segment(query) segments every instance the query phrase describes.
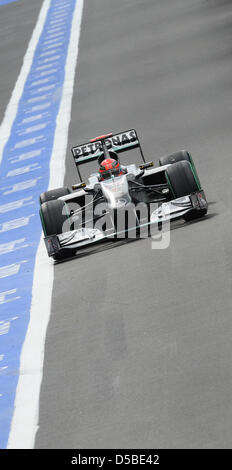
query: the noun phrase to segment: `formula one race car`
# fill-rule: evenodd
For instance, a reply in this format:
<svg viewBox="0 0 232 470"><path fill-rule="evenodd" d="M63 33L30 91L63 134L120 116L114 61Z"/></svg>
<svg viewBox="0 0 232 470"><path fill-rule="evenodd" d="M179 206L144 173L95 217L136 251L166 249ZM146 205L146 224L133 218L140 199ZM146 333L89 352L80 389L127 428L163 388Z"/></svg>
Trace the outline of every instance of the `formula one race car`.
<svg viewBox="0 0 232 470"><path fill-rule="evenodd" d="M203 216L207 213L208 205L203 191L190 153L184 150L159 158L159 165L155 166L153 162L146 162L137 133L134 129L116 134L107 134L96 138L85 144L71 148L79 177L81 182L72 186L72 191L66 187L55 189L40 194L40 214L48 255L56 259L61 259L88 245L108 239L129 238L139 237L142 229L160 225L164 221L181 218L187 221ZM80 171L80 165L98 160L98 171L90 175L87 184L83 182ZM119 154L125 155L129 152L139 154L143 162L139 165L132 163L122 164Z"/></svg>

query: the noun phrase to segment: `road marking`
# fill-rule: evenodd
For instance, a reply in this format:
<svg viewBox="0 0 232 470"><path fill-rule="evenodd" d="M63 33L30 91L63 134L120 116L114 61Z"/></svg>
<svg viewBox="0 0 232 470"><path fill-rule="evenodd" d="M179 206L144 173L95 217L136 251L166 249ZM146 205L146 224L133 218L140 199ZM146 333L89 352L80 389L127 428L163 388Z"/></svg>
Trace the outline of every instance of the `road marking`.
<svg viewBox="0 0 232 470"><path fill-rule="evenodd" d="M21 297L18 296L10 297L13 293L14 295L17 291L16 287L15 289L7 290L9 291L0 292L0 304L3 304L17 300Z"/></svg>
<svg viewBox="0 0 232 470"><path fill-rule="evenodd" d="M24 60L24 62L9 103L7 107L5 115L2 123L0 129L0 164L2 159L4 147L9 138L11 131L12 126L17 114L17 106L20 98L22 94L26 79L29 73L31 66L35 49L44 25L46 18L48 9L50 5L50 0L45 0L45 1L41 10L39 18L35 28L27 50Z"/></svg>
<svg viewBox="0 0 232 470"><path fill-rule="evenodd" d="M53 282L53 263L49 261L44 247L44 243L41 236L36 256L34 274L30 315L30 319L20 358L20 373L15 397L14 410L7 447L12 448L24 449L33 448L38 424L38 418L39 396L43 370L44 348L47 327L50 315L51 298ZM65 172L65 158L68 135L68 130L71 117L71 107L77 58L78 54L80 30L84 0L69 0L65 2L57 1L56 13L64 11L73 4L72 22L66 61L64 79L61 93L59 109L56 119L56 126L50 163L50 176L48 188L52 188L62 186ZM35 67L34 71L46 70L50 66L46 62L52 60L51 66L54 70L54 64L59 64L59 60L64 60L62 54L38 62L39 66ZM45 0L42 8L43 26L48 12L50 1ZM33 98L39 101L47 99L46 95ZM29 152L14 157L22 159L22 155L29 155ZM12 151L17 152L18 148L15 143ZM57 29L57 35L62 32L61 27ZM45 39L50 40L51 36L49 32ZM30 98L26 106L33 102ZM6 133L8 130L6 125Z"/></svg>
<svg viewBox="0 0 232 470"><path fill-rule="evenodd" d="M29 197L21 199L14 201L1 205L0 206L0 214L3 214L9 212L9 211L13 211L17 209L22 209L20 208L36 203L32 200L32 196L29 196Z"/></svg>
<svg viewBox="0 0 232 470"><path fill-rule="evenodd" d="M21 264L26 262L26 260L24 260L19 263L8 265L0 267L0 278L2 279L11 276L17 275L20 269L21 265Z"/></svg>
<svg viewBox="0 0 232 470"><path fill-rule="evenodd" d="M32 151L28 152L15 156L9 158L9 159L11 162L11 164L14 164L19 162L22 161L26 160L40 156L43 149L39 149Z"/></svg>
<svg viewBox="0 0 232 470"><path fill-rule="evenodd" d="M36 215L34 214L30 214L30 215L23 217L15 219L10 220L2 223L1 225L0 223L0 233L3 232L8 232L8 231L17 229L25 226L29 224L31 216L32 217Z"/></svg>
<svg viewBox="0 0 232 470"><path fill-rule="evenodd" d="M11 177L14 177L27 173L37 170L38 170L42 167L37 163L35 163L22 167L12 170L9 171L6 176L7 178Z"/></svg>
<svg viewBox="0 0 232 470"><path fill-rule="evenodd" d="M18 239L13 241L1 244L0 245L0 256L8 253L13 252L19 249L24 248L29 246L30 245L23 243L25 242L25 238L21 238L23 239Z"/></svg>
<svg viewBox="0 0 232 470"><path fill-rule="evenodd" d="M0 0L0 6L5 5L11 3L15 3L20 0Z"/></svg>
<svg viewBox="0 0 232 470"><path fill-rule="evenodd" d="M38 180L42 178L41 175L40 177L28 180L18 183L11 185L13 186L8 186L7 188L3 188L3 189L12 188L8 190L3 192L3 195L8 195L17 192L26 190L35 186L36 186Z"/></svg>
<svg viewBox="0 0 232 470"><path fill-rule="evenodd" d="M33 229L32 222L36 217L28 218L31 206L35 204L34 196L29 188L29 197L23 197L23 192L19 192L18 200L14 200L15 195L10 193L2 196L0 206L1 222L0 271L1 290L0 299L0 315L1 327L1 332L9 332L1 342L2 348L1 353L4 357L3 372L7 367L9 372L1 376L1 391L0 416L1 420L0 433L0 449L6 448L9 435L11 419L13 414L16 388L19 374L18 370L21 350L29 321L35 252L39 241L38 225ZM51 0L44 0L37 22L24 59L23 64L5 113L0 129L0 153L1 175L4 178L10 168L9 166L22 159L32 156L32 149L28 148L28 152L23 152L17 149L16 140L17 115L20 108L19 119L30 106L26 104L26 100L20 101L26 92L25 85L31 69L37 44L43 30ZM20 320L14 328L6 330L5 316L6 312L13 317L16 310ZM30 236L33 232L33 246L25 246L20 242L28 231L28 225L32 227ZM14 182L20 190L21 175L16 175ZM11 219L15 221L10 227L8 212L12 213ZM14 355L10 354L10 346L14 343ZM17 295L11 298L10 293L17 290ZM12 232L8 232L7 228L15 228ZM36 151L40 150L37 145ZM12 236L14 236L11 244Z"/></svg>

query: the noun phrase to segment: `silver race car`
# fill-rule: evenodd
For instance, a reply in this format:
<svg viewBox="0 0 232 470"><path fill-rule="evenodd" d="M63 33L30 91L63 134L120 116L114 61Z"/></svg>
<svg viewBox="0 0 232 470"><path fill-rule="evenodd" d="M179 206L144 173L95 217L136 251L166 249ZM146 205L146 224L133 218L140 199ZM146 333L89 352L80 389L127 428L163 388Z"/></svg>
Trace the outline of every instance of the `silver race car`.
<svg viewBox="0 0 232 470"><path fill-rule="evenodd" d="M48 255L57 260L74 254L77 250L92 244L111 239L127 238L144 237L144 229L149 237L151 227L160 227L164 221L181 218L187 221L204 216L208 209L207 201L198 176L190 153L184 150L160 158L157 167L152 161L146 162L136 130L132 129L118 134L107 134L93 139L89 142L72 148L72 152L80 181L72 186L72 190L66 187L58 188L40 194L40 214ZM83 181L80 171L80 166L95 161L99 162L97 171L89 176L87 184ZM133 163L138 157L142 160L140 164ZM128 157L129 152L131 156L130 164Z"/></svg>

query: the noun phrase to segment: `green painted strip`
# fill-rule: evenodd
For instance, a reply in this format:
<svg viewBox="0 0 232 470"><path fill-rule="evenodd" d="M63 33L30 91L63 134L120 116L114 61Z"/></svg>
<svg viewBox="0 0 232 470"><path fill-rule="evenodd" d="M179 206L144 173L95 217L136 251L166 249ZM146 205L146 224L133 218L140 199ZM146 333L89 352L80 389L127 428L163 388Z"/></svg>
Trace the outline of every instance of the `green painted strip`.
<svg viewBox="0 0 232 470"><path fill-rule="evenodd" d="M191 154L188 151L188 153L190 160L190 164L193 174L194 177L199 190L203 189L201 188L201 184L196 170L195 165L192 158Z"/></svg>
<svg viewBox="0 0 232 470"><path fill-rule="evenodd" d="M39 212L42 225L45 236L47 236L47 235L46 231L43 217L41 207Z"/></svg>

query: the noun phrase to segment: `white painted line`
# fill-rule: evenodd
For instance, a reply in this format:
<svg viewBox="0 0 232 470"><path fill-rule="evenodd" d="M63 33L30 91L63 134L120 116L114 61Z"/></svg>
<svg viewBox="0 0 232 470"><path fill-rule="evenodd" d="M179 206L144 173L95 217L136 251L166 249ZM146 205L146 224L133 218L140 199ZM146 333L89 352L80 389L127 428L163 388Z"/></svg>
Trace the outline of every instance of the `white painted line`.
<svg viewBox="0 0 232 470"><path fill-rule="evenodd" d="M16 251L19 249L25 248L29 246L28 244L24 244L25 240L25 238L21 238L13 241L1 244L0 245L0 255L2 255Z"/></svg>
<svg viewBox="0 0 232 470"><path fill-rule="evenodd" d="M49 95L41 95L43 96L34 97L36 98L31 98L27 100L27 103L32 103L42 101L47 100Z"/></svg>
<svg viewBox="0 0 232 470"><path fill-rule="evenodd" d="M7 291L1 292L0 293L0 304L3 304L20 299L20 297L18 296L12 298L10 297L9 296L16 293L17 291L17 289L15 288ZM1 357L0 355L0 359L1 361Z"/></svg>
<svg viewBox="0 0 232 470"><path fill-rule="evenodd" d="M48 70L48 71L40 73L40 75L41 77L54 74L55 73L59 70L56 69L51 69L53 70Z"/></svg>
<svg viewBox="0 0 232 470"><path fill-rule="evenodd" d="M53 34L53 33L58 32L60 32L62 28L60 26L55 28L50 29L50 31L49 32Z"/></svg>
<svg viewBox="0 0 232 470"><path fill-rule="evenodd" d="M31 83L30 88L34 88L35 87L49 82L50 78L42 78L44 79L37 80Z"/></svg>
<svg viewBox="0 0 232 470"><path fill-rule="evenodd" d="M51 107L52 103L50 102L46 103L44 103L40 105L33 106L30 110L26 111L25 110L25 114L33 114L31 113L46 109L50 107Z"/></svg>
<svg viewBox="0 0 232 470"><path fill-rule="evenodd" d="M29 197L21 199L14 201L1 205L0 206L0 214L3 214L8 212L11 211L33 204L35 204L35 201L33 201L32 196L29 196Z"/></svg>
<svg viewBox="0 0 232 470"><path fill-rule="evenodd" d="M30 222L31 217L32 217L36 214L30 214L30 215L15 219L10 220L2 223L1 225L0 223L0 233L7 232L11 230L15 230L15 229L23 227L29 224Z"/></svg>
<svg viewBox="0 0 232 470"><path fill-rule="evenodd" d="M19 183L14 184L10 186L8 186L9 190L3 192L3 195L6 195L14 193L19 191L23 191L36 186L38 180L42 178L42 176L40 176L37 178L31 179L23 181ZM2 189L6 189L8 188L4 188Z"/></svg>
<svg viewBox="0 0 232 470"><path fill-rule="evenodd" d="M53 283L53 263L48 260L47 254L44 248L44 243L41 235L41 238L36 257L33 285L32 300L29 325L22 351L20 361L20 374L16 393L15 404L15 408L7 447L13 449L26 449L33 448L38 425L39 396L43 372L44 350L44 346L48 322L50 317L51 299ZM75 74L78 53L81 24L84 0L77 0L74 13L65 71L65 76L60 107L57 118L57 122L50 166L50 174L49 189L56 187L62 186L65 172L65 157L67 145L69 123L71 118L71 108Z"/></svg>
<svg viewBox="0 0 232 470"><path fill-rule="evenodd" d="M0 335L7 334L8 334L10 326L10 322L8 321L5 322L1 321L0 322Z"/></svg>
<svg viewBox="0 0 232 470"><path fill-rule="evenodd" d="M46 59L42 59L42 61L37 62L40 64L42 64L52 62L56 61L56 60L60 59L61 55L54 55L53 57Z"/></svg>
<svg viewBox="0 0 232 470"><path fill-rule="evenodd" d="M52 84L50 85L44 86L37 89L33 91L30 91L31 96L32 95L36 95L35 94L50 90L55 88L56 86L56 84Z"/></svg>
<svg viewBox="0 0 232 470"><path fill-rule="evenodd" d="M49 47L49 45L46 46L46 50L47 50L51 49L55 47L56 48L60 47L64 45L64 42L57 42L53 41L53 45L52 43Z"/></svg>
<svg viewBox="0 0 232 470"><path fill-rule="evenodd" d="M28 146L34 145L38 143L39 141L44 140L45 140L44 135L40 135L33 138L27 139L19 142L15 144L14 149L27 147Z"/></svg>
<svg viewBox="0 0 232 470"><path fill-rule="evenodd" d="M25 130L21 130L21 129L17 131L16 132L18 136L21 136L32 133L39 131L47 127L48 124L46 123L41 123L43 124L39 124L23 129Z"/></svg>
<svg viewBox="0 0 232 470"><path fill-rule="evenodd" d="M35 71L47 69L53 67L53 64L49 64L45 65L41 65L38 67L36 67Z"/></svg>
<svg viewBox="0 0 232 470"><path fill-rule="evenodd" d="M45 57L56 54L57 52L57 48L53 49L49 51L43 52L38 56L41 57Z"/></svg>
<svg viewBox="0 0 232 470"><path fill-rule="evenodd" d="M43 113L42 113L35 115L32 116L24 119L20 122L20 125L25 125L23 124L29 123L40 120L44 119L50 114L47 112Z"/></svg>
<svg viewBox="0 0 232 470"><path fill-rule="evenodd" d="M40 150L36 150L24 153L19 155L15 155L14 157L10 157L9 160L11 161L11 165L12 164L22 161L32 158L39 157L41 155L42 149L38 149Z"/></svg>
<svg viewBox="0 0 232 470"><path fill-rule="evenodd" d="M35 171L40 169L41 167L38 163L35 163L28 165L24 167L17 168L8 172L6 176L7 178L10 177L16 177L16 176L31 172L31 171Z"/></svg>
<svg viewBox="0 0 232 470"><path fill-rule="evenodd" d="M19 270L20 270L21 264L28 262L25 260L18 263L4 266L3 265L0 269L0 278L5 278L14 275L18 274Z"/></svg>

